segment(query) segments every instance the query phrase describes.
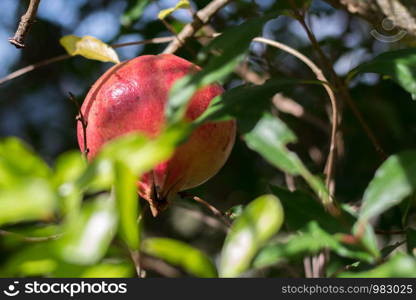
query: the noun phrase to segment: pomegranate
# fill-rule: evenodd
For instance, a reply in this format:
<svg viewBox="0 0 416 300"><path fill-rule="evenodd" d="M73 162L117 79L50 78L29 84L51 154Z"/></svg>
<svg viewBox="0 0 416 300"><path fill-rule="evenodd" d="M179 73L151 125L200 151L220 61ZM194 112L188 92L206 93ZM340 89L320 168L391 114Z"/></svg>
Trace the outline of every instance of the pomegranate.
<svg viewBox="0 0 416 300"><path fill-rule="evenodd" d="M88 124L86 131L88 154L88 160L93 159L105 143L124 134L136 131L144 134L151 138L158 137L165 124L165 107L167 103L169 91L175 81L188 74L198 72L200 68L188 61L171 54L146 55L115 65L97 80L90 90L81 108L82 113ZM186 142L178 147L170 159L158 165L150 172L142 176L138 183L138 191L140 196L148 201L154 216L164 209L177 193L200 185L215 175L224 164L230 153L235 140L236 128L235 121L224 121L203 124L195 130ZM217 84L212 84L196 92L191 99L187 109L185 117L187 121L194 120L204 112L213 98L223 92L223 88ZM78 124L78 140L81 151L84 151L84 138L81 124Z"/></svg>

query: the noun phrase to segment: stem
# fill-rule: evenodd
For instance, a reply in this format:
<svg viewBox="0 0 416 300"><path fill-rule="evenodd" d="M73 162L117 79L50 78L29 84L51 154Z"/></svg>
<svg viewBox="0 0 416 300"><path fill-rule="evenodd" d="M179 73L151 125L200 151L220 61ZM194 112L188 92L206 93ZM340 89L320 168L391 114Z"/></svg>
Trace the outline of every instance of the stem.
<svg viewBox="0 0 416 300"><path fill-rule="evenodd" d="M10 80L14 79L41 67L46 66L53 63L71 58L71 56L67 54L63 54L58 56L30 65L20 69L13 72L0 79L0 85ZM175 39L175 37L162 37L160 38L156 38L139 41L133 42L124 43L116 44L112 45L113 48L118 48L128 46L146 44L160 44L169 42Z"/></svg>
<svg viewBox="0 0 416 300"><path fill-rule="evenodd" d="M25 14L22 16L17 29L13 38L9 38L9 42L15 46L17 48L24 48L26 44L24 44L27 34L28 34L36 16L37 10L40 3L40 0L30 0L29 6Z"/></svg>
<svg viewBox="0 0 416 300"><path fill-rule="evenodd" d="M362 127L369 139L372 143L375 149L380 156L383 161L387 158L387 156L380 143L371 129L358 109L349 92L348 88L345 83L336 73L333 67L331 62L323 51L315 37L313 33L308 26L305 21L304 15L295 8L296 18L304 29L307 34L312 46L318 54L320 59L322 63L333 78L336 88L339 90L340 96L347 104L350 108Z"/></svg>
<svg viewBox="0 0 416 300"><path fill-rule="evenodd" d="M144 278L146 275L144 270L141 266L141 263L140 254L139 250L129 250L130 254L130 256L135 266L137 276L140 278Z"/></svg>
<svg viewBox="0 0 416 300"><path fill-rule="evenodd" d="M199 197L190 195L185 192L180 192L178 193L181 198L191 198L195 201L203 205L209 209L207 210L209 210L222 221L227 228L227 229L231 226L231 222L228 218L227 215L215 207L211 204Z"/></svg>
<svg viewBox="0 0 416 300"><path fill-rule="evenodd" d="M83 156L86 161L88 160L88 156L89 150L87 144L87 131L86 133L88 123L83 114L81 110L81 108L74 95L70 92L69 93L69 97L72 102L76 105L78 112L78 113L76 117L76 121L81 123L83 135Z"/></svg>
<svg viewBox="0 0 416 300"><path fill-rule="evenodd" d="M183 44L190 38L211 19L211 17L215 15L220 9L231 2L233 0L213 0L206 6L202 9L195 13L193 21L189 24L187 24L177 36L177 39L173 40L166 48L162 53L173 53L177 51L181 46Z"/></svg>
<svg viewBox="0 0 416 300"><path fill-rule="evenodd" d="M263 43L280 49L294 56L306 64L312 71L316 76L318 80L326 83L323 85L329 97L332 109L332 124L331 128L330 149L327 161L326 175L326 183L328 188L332 179L334 170L334 163L336 148L336 142L338 123L338 107L336 98L332 88L330 86L329 82L320 68L312 61L307 57L298 51L284 44L274 41L269 40L261 37L257 37L252 41Z"/></svg>
<svg viewBox="0 0 416 300"><path fill-rule="evenodd" d="M197 202L204 205L205 206L216 216L218 217L229 227L231 226L231 222L230 221L226 216L227 215L212 205L201 198L196 196L195 195L192 199Z"/></svg>

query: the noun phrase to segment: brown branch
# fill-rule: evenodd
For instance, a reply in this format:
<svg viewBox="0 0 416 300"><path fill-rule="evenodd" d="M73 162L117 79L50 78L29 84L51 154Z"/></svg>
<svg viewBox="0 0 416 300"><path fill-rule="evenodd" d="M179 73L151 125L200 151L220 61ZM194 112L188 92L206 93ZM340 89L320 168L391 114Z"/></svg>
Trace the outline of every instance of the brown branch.
<svg viewBox="0 0 416 300"><path fill-rule="evenodd" d="M373 0L369 1L357 0L324 0L336 8L342 9L350 13L358 16L366 20L376 28L380 27L383 20L388 19L392 21L394 25L412 35L416 37L416 2L412 0Z"/></svg>
<svg viewBox="0 0 416 300"><path fill-rule="evenodd" d="M395 235L406 234L406 229L389 230L375 229L375 233L381 235Z"/></svg>
<svg viewBox="0 0 416 300"><path fill-rule="evenodd" d="M177 36L177 39L173 40L166 48L162 53L173 53L177 51L181 46L181 45L185 43L201 28L223 7L231 2L233 0L213 0L205 7L194 14L194 18L192 23L186 25L182 30Z"/></svg>
<svg viewBox="0 0 416 300"><path fill-rule="evenodd" d="M0 79L0 85L10 80L14 79L32 71L41 67L46 66L55 62L61 61L70 58L71 56L67 54L63 54L37 63L24 67L11 73Z"/></svg>
<svg viewBox="0 0 416 300"><path fill-rule="evenodd" d="M165 277L172 278L180 277L182 274L179 270L175 268L163 261L159 259L146 255L142 254L141 262L143 269L147 270L151 270Z"/></svg>
<svg viewBox="0 0 416 300"><path fill-rule="evenodd" d="M263 43L275 47L284 51L292 55L300 60L306 64L312 71L315 75L318 80L324 83L323 86L327 93L329 97L332 108L332 125L331 129L330 150L327 161L328 161L326 171L326 181L328 187L331 180L332 180L334 167L334 163L336 147L336 140L338 124L338 107L337 102L334 91L330 86L329 82L326 78L322 71L314 62L304 55L298 51L284 44L274 41L269 40L261 37L257 37L252 41Z"/></svg>
<svg viewBox="0 0 416 300"><path fill-rule="evenodd" d="M138 250L131 250L129 249L130 256L134 264L137 276L137 277L142 278L146 277L146 274L143 268L142 267L140 251Z"/></svg>
<svg viewBox="0 0 416 300"><path fill-rule="evenodd" d="M170 36L166 37L161 37L144 40L132 42L122 43L110 45L114 48L118 48L122 47L135 45L150 44L161 44L165 43L170 42L176 38L173 36Z"/></svg>
<svg viewBox="0 0 416 300"><path fill-rule="evenodd" d="M178 195L182 198L190 198L195 201L203 205L208 208L209 212L210 211L222 221L227 227L227 228L231 226L231 222L228 218L226 214L221 211L206 201L201 198L196 196L192 196L186 192L179 192Z"/></svg>
<svg viewBox="0 0 416 300"><path fill-rule="evenodd" d="M200 221L211 228L218 229L226 233L227 233L229 228L222 222L217 219L207 215L202 212L201 211L192 209L187 206L176 203L178 208L184 211L189 215L194 218Z"/></svg>
<svg viewBox="0 0 416 300"><path fill-rule="evenodd" d="M199 197L195 196L191 198L193 199L193 200L203 205L209 209L214 215L218 217L224 222L226 226L230 227L231 226L231 222L226 215L226 214L221 211L206 201Z"/></svg>
<svg viewBox="0 0 416 300"><path fill-rule="evenodd" d="M341 99L346 102L359 122L367 136L372 143L375 149L380 156L382 160L386 160L387 156L380 143L373 132L354 102L345 83L336 73L333 67L331 62L323 51L315 37L315 36L307 24L306 24L304 15L298 10L295 10L297 19L307 34L312 46L318 54L322 64L325 68L330 74Z"/></svg>
<svg viewBox="0 0 416 300"><path fill-rule="evenodd" d="M87 160L89 151L89 149L87 145L87 134L86 129L87 131L88 122L85 118L82 112L81 107L75 97L70 91L69 94L69 99L74 103L77 108L78 113L76 117L76 121L81 123L83 135L83 155L85 159L86 160Z"/></svg>
<svg viewBox="0 0 416 300"><path fill-rule="evenodd" d="M24 44L27 34L28 34L36 16L37 10L40 3L40 0L30 0L29 6L25 14L22 16L17 29L13 38L9 38L9 42L12 44L17 48L24 48L25 46L25 42Z"/></svg>
<svg viewBox="0 0 416 300"><path fill-rule="evenodd" d="M56 62L71 58L71 56L67 54L63 54L58 56L30 65L20 69L13 72L0 79L0 85L10 80L14 79L32 71ZM171 41L176 37L161 37L159 38L155 38L146 40L116 44L112 45L113 48L118 48L128 46L146 44L159 44L166 43Z"/></svg>
<svg viewBox="0 0 416 300"><path fill-rule="evenodd" d="M273 96L273 104L279 111L284 113L289 114L311 124L315 126L323 132L329 135L329 129L327 125L324 121L312 114L305 110L304 107L292 99L285 96L279 93Z"/></svg>

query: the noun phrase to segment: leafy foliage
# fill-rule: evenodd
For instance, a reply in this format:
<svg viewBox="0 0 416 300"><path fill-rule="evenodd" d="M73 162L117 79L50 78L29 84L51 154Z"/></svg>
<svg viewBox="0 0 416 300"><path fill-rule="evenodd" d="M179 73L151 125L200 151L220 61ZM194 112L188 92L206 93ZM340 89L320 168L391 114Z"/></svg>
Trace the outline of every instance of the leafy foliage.
<svg viewBox="0 0 416 300"><path fill-rule="evenodd" d="M369 121L381 126L376 135L380 135L387 128L392 131L382 138L392 154L382 163L375 160L373 148L369 153L360 153L365 148L361 131L346 109L337 146L340 148L333 181L335 189L325 186L321 177L328 151L328 125L321 120L326 116L325 106L320 102L322 90L313 87L323 83L309 78L309 74L275 49L258 49L252 46L252 39L259 35L294 36L289 25L297 10L315 12L313 1L276 1L268 5L259 2L237 1L231 8L216 16L219 35L209 36L204 28L195 33L195 39L183 45L179 53L203 67L202 71L185 77L173 86L165 113L169 123L156 138L150 139L138 133L129 134L109 142L92 162L86 162L79 151L69 151L52 158L38 155L39 147L32 149L18 137L0 139L0 276L97 277L134 277L136 268L132 253L141 259L149 257L193 277L286 276L283 266L290 264L303 277L303 257L330 252L326 276L343 277L415 277L416 233L413 222L416 179L416 151L403 149L415 148L414 139L408 137L414 134L414 104L402 101L367 101L377 87L379 98L392 98L401 93L398 86L416 97L416 54L413 48L387 51L350 71L346 81L359 74L376 73L395 80L400 86L376 82L374 86L349 87L359 111L368 105L365 115L373 116ZM217 121L237 120L239 136L230 164L215 180L191 192L207 194L209 200L216 199L226 214L208 206L214 216L207 216L208 209L194 205L185 205L181 199L175 199L166 215L152 220L137 195L137 180L160 163L170 158L199 125ZM155 7L153 2L130 0L121 18L120 34L143 34L144 39L166 34L155 13L151 21L146 20ZM68 35L61 38L60 42L70 56L80 55L88 59L117 63L121 61L114 49L95 37ZM183 119L188 103L196 91L211 83L222 83L228 87L224 93L216 97L202 115L191 123ZM67 78L54 86L74 86L86 81L78 93L85 93L93 77L102 72L83 60L66 65L61 71L66 74L79 69L78 78ZM178 1L176 6L159 12L159 18L170 24L169 31L179 30L187 24L174 18L171 12L191 6L190 1ZM250 67L249 76L267 78L262 84L254 85L238 78L233 72L240 66ZM277 92L294 99L290 112L271 99ZM318 42L333 50L348 47L326 40ZM160 51L155 45L147 45L139 53L154 54ZM304 45L301 52L316 50L294 39L287 44ZM35 81L24 90L28 93L45 82ZM280 13L290 18L271 22ZM390 232L401 235L399 242L391 238ZM209 39L208 43L196 44L197 39ZM20 84L9 97L20 92ZM282 187L285 181L292 191ZM48 112L45 104L41 113ZM377 237L381 231L386 238ZM334 90L342 95L346 91Z"/></svg>

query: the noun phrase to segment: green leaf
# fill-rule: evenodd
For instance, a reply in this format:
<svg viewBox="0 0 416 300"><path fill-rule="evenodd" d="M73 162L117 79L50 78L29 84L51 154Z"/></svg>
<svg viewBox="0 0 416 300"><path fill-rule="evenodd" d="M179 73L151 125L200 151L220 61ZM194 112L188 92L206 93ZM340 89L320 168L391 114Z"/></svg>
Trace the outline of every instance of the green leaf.
<svg viewBox="0 0 416 300"><path fill-rule="evenodd" d="M13 253L0 269L0 277L31 276L49 275L55 270L58 264L57 260L53 256L50 250L51 242L46 242L26 246L20 250Z"/></svg>
<svg viewBox="0 0 416 300"><path fill-rule="evenodd" d="M149 4L150 0L128 0L128 5L124 13L121 18L121 22L123 26L129 26L133 23L139 20L142 15L144 10L148 4Z"/></svg>
<svg viewBox="0 0 416 300"><path fill-rule="evenodd" d="M119 227L120 234L130 249L136 250L139 249L140 239L140 231L138 221L139 209L139 201L137 193L137 178L126 165L120 162L116 162L115 167L115 195L120 222Z"/></svg>
<svg viewBox="0 0 416 300"><path fill-rule="evenodd" d="M60 155L56 160L55 165L53 177L53 182L56 187L69 182L73 182L86 170L87 164L82 157L79 151L71 151Z"/></svg>
<svg viewBox="0 0 416 300"><path fill-rule="evenodd" d="M131 169L133 173L139 176L144 173L151 170L157 164L167 159L173 154L175 147L189 135L191 128L189 124L177 124L177 126L172 126L164 132L157 138L153 140L150 140L136 133L126 135L113 141L105 146L99 155L99 159L107 159L116 160L122 162Z"/></svg>
<svg viewBox="0 0 416 300"><path fill-rule="evenodd" d="M269 111L271 106L271 100L273 96L287 86L298 85L305 82L299 80L277 79L271 79L261 85L245 85L237 87L227 91L213 99L208 108L194 123L199 124L209 121L219 121L233 119L238 119L238 125L241 132L245 133L252 129L265 111ZM256 98L256 102L252 100Z"/></svg>
<svg viewBox="0 0 416 300"><path fill-rule="evenodd" d="M416 260L412 257L405 255L401 253L398 253L385 263L373 269L366 271L356 273L350 272L346 272L339 275L338 277L361 278L391 278L395 277L406 278L412 278L416 277Z"/></svg>
<svg viewBox="0 0 416 300"><path fill-rule="evenodd" d="M361 243L363 247L377 259L381 258L381 253L378 247L376 234L375 233L373 228L369 223L357 221L353 226L352 228L352 232L355 237L359 238Z"/></svg>
<svg viewBox="0 0 416 300"><path fill-rule="evenodd" d="M199 277L204 277L208 278L217 277L217 272L215 266L205 254L198 250L182 242L167 238L148 238L143 241L142 250L149 255L159 258L171 264L182 268L190 274Z"/></svg>
<svg viewBox="0 0 416 300"><path fill-rule="evenodd" d="M324 205L330 204L331 200L328 192L324 184L320 178L311 174L296 154L288 150L285 145L296 141L296 137L293 133L279 118L275 117L268 113L265 113L252 130L245 134L244 138L249 148L257 152L270 163L276 167L290 174L302 176L310 186L321 199Z"/></svg>
<svg viewBox="0 0 416 300"><path fill-rule="evenodd" d="M56 200L57 198L50 184L47 180L40 178L27 178L19 182L16 182L0 190L0 225L25 221L43 220L50 219L53 215L57 206Z"/></svg>
<svg viewBox="0 0 416 300"><path fill-rule="evenodd" d="M5 263L0 268L0 277L33 276L84 278L106 278L129 277L133 276L133 270L131 263L126 263L125 261L114 258L110 260L90 266L76 265L66 263L58 259L53 251L53 242L50 241L28 245L13 253Z"/></svg>
<svg viewBox="0 0 416 300"><path fill-rule="evenodd" d="M150 170L159 163L169 158L174 152L177 145L185 139L190 133L191 128L190 124L181 124L171 127L159 135L155 140L150 140L142 135L135 133L127 134L113 140L105 145L98 156L77 181L76 184L79 189L83 189L87 188L94 191L110 188L114 181L114 162L117 161L123 163L138 177Z"/></svg>
<svg viewBox="0 0 416 300"><path fill-rule="evenodd" d="M319 220L320 227L321 227L328 232L333 233L339 233L344 232L349 229L342 226L339 221L325 210L321 203L311 196L303 192L299 191L292 192L277 186L269 186L274 194L280 199L285 212L285 222L291 230L296 231L301 229L307 225L310 221ZM351 220L343 220L347 222Z"/></svg>
<svg viewBox="0 0 416 300"><path fill-rule="evenodd" d="M179 0L175 7L170 8L162 10L159 12L158 17L161 20L165 19L168 16L174 12L179 9L185 8L189 8L190 6L190 4L188 0Z"/></svg>
<svg viewBox="0 0 416 300"><path fill-rule="evenodd" d="M285 211L285 219L288 226L291 230L297 231L305 227L310 221L319 220L320 227L327 232L333 234L338 233L351 234L351 229L357 218L348 213L344 206L340 211L340 215L336 218L328 213L321 204L317 202L314 198L300 191L291 192L276 186L270 186L273 193L280 199ZM369 224L364 224L363 231L360 235L361 239L362 248L369 252L374 259L377 259L380 255L373 230ZM354 226L352 233L356 234L358 230Z"/></svg>
<svg viewBox="0 0 416 300"><path fill-rule="evenodd" d="M357 249L351 249L341 243L341 236L337 235L332 235L325 231L318 225L317 221L310 221L301 233L293 236L286 242L276 243L264 247L258 254L253 262L253 266L257 268L262 268L276 264L284 260L303 257L307 255L313 255L325 249L328 249L340 256L353 259L358 259L367 262L374 262L373 257L367 253Z"/></svg>
<svg viewBox="0 0 416 300"><path fill-rule="evenodd" d="M59 263L51 275L54 277L63 278L61 277L68 278L68 277L75 278L128 278L134 276L134 269L131 264L124 261L118 259L112 258L113 259L104 262L89 266L85 266L69 264L59 261Z"/></svg>
<svg viewBox="0 0 416 300"><path fill-rule="evenodd" d="M82 198L82 194L81 190L77 188L75 182L80 178L87 167L87 164L78 151L73 151L62 154L58 157L55 164L54 173L52 179L53 184L57 190L60 197L60 211L63 216L70 217L70 215L77 215L81 206Z"/></svg>
<svg viewBox="0 0 416 300"><path fill-rule="evenodd" d="M27 177L41 177L47 179L51 176L51 171L45 162L34 153L27 145L17 138L8 138L0 140L0 187L7 186L12 184L17 181L18 182Z"/></svg>
<svg viewBox="0 0 416 300"><path fill-rule="evenodd" d="M365 192L359 217L359 220L363 222L371 219L385 212L385 211L398 204L415 191L416 187L416 151L406 151L397 155L393 155L380 166Z"/></svg>
<svg viewBox="0 0 416 300"><path fill-rule="evenodd" d="M244 138L249 148L259 153L270 163L283 171L296 175L301 173L302 164L296 154L287 150L286 145L297 141L297 139L293 132L279 119L267 113L259 121L253 129L244 136Z"/></svg>
<svg viewBox="0 0 416 300"><path fill-rule="evenodd" d="M357 74L362 73L378 73L389 77L395 81L407 91L412 94L414 99L416 96L416 48L411 48L407 49L402 49L383 53L370 61L362 64L350 72L348 78L351 78Z"/></svg>
<svg viewBox="0 0 416 300"><path fill-rule="evenodd" d="M74 35L68 35L61 38L60 42L70 56L80 55L88 59L96 60L104 62L110 62L119 63L120 61L117 54L113 48L100 40L90 36L79 37Z"/></svg>
<svg viewBox="0 0 416 300"><path fill-rule="evenodd" d="M56 250L60 257L67 262L75 264L85 265L97 263L105 254L109 245L115 234L117 229L117 215L114 200L108 195L103 195L96 198L91 202L86 203L83 207L79 215L75 218L69 219L65 225L63 237L56 241Z"/></svg>
<svg viewBox="0 0 416 300"><path fill-rule="evenodd" d="M249 47L252 39L259 34L264 24L274 16L266 16L252 19L238 26L229 29L209 43L198 55L200 61L207 59L208 55L211 51L215 51L215 53L219 54L210 59L203 69L203 70L195 74L187 76L177 81L170 91L170 95L168 105L166 109L167 119L170 124L178 122L182 119L185 113L188 101L197 90L205 86L222 80L232 72L237 65L243 58Z"/></svg>
<svg viewBox="0 0 416 300"><path fill-rule="evenodd" d="M220 277L237 277L248 269L254 256L255 256L259 248L269 239L278 232L283 222L284 214L279 199L272 195L264 195L253 200L244 210L241 216L236 219L233 224L229 233L226 238L221 255L220 272Z"/></svg>

